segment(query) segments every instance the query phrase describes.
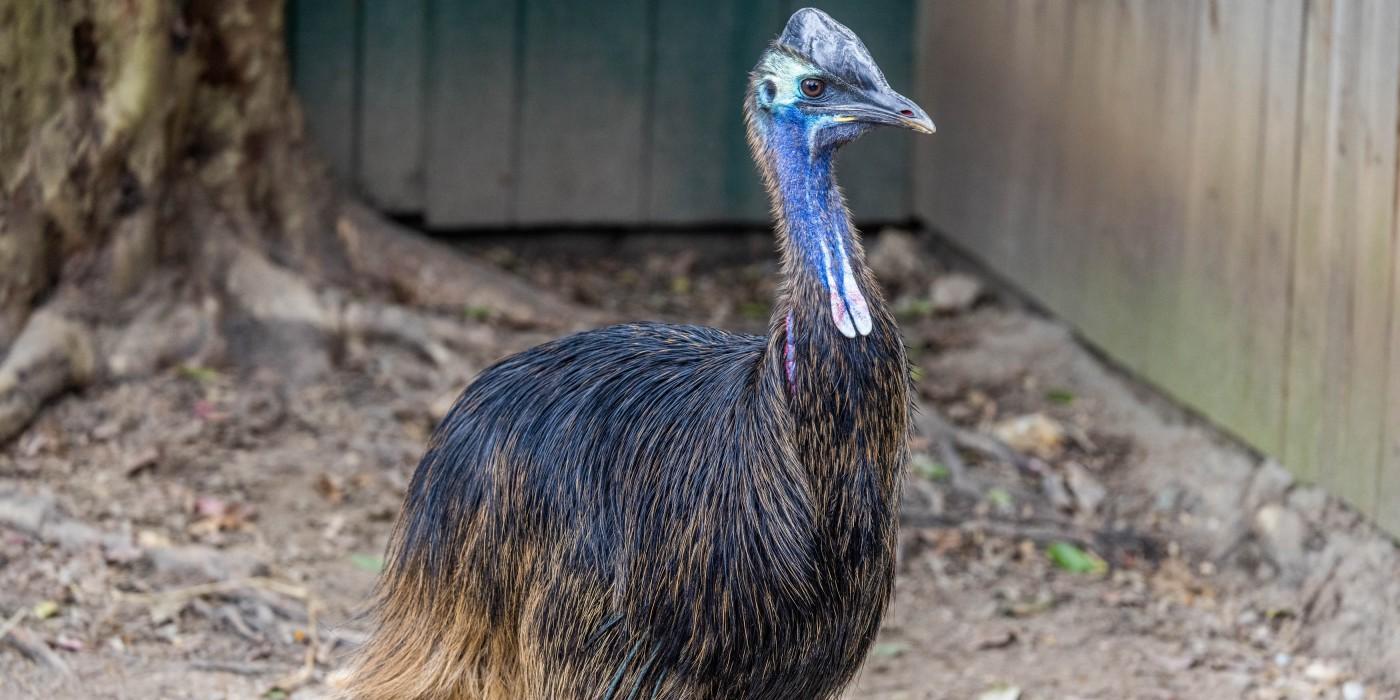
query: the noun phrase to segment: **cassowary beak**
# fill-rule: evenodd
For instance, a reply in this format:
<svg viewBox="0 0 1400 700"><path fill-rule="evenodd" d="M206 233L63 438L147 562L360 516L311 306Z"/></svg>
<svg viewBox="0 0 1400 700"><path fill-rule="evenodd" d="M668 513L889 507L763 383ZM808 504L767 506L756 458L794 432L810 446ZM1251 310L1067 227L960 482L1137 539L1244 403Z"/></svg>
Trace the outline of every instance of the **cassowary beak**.
<svg viewBox="0 0 1400 700"><path fill-rule="evenodd" d="M861 100L851 103L831 106L829 110L837 115L834 121L841 122L855 122L904 127L923 134L931 134L936 131L936 127L924 110L911 100L888 88L868 91L863 95Z"/></svg>

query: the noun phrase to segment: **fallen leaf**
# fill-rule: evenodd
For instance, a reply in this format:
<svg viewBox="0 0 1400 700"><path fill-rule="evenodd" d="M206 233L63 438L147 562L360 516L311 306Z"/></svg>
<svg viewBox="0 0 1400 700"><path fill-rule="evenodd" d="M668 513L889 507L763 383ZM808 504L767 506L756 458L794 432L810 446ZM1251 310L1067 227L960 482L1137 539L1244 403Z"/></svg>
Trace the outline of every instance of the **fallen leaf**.
<svg viewBox="0 0 1400 700"><path fill-rule="evenodd" d="M871 651L872 656L876 658L891 658L899 656L906 652L910 646L906 643L902 642L882 642L875 645Z"/></svg>
<svg viewBox="0 0 1400 700"><path fill-rule="evenodd" d="M219 380L220 374L217 370L207 367L196 365L182 365L178 371L182 377L206 384Z"/></svg>
<svg viewBox="0 0 1400 700"><path fill-rule="evenodd" d="M1016 451L1030 454L1045 459L1053 459L1061 454L1066 436L1066 430L1059 422L1041 413L1034 413L1006 419L993 425L991 431L994 436Z"/></svg>
<svg viewBox="0 0 1400 700"><path fill-rule="evenodd" d="M339 481L329 474L323 473L317 477L315 484L315 490L327 501L333 505L339 505L345 500L345 492Z"/></svg>
<svg viewBox="0 0 1400 700"><path fill-rule="evenodd" d="M382 570L383 562L380 557L368 554L356 553L349 556L350 563L360 569L371 572L377 573Z"/></svg>
<svg viewBox="0 0 1400 700"><path fill-rule="evenodd" d="M911 469L918 475L931 481L943 481L948 479L951 474L947 467L934 459L930 455L923 453L917 453L912 456L911 463Z"/></svg>
<svg viewBox="0 0 1400 700"><path fill-rule="evenodd" d="M1107 571L1107 563L1095 554L1084 550L1072 544L1061 541L1050 544L1046 551L1047 556L1058 568L1073 573L1086 573L1101 574Z"/></svg>
<svg viewBox="0 0 1400 700"><path fill-rule="evenodd" d="M35 604L31 612L37 619L44 620L54 617L60 610L60 604L52 600L45 600Z"/></svg>
<svg viewBox="0 0 1400 700"><path fill-rule="evenodd" d="M469 320L480 322L488 321L492 316L492 311L489 307L467 305L464 309L464 316Z"/></svg>
<svg viewBox="0 0 1400 700"><path fill-rule="evenodd" d="M992 488L987 491L985 495L987 501L1000 510L1010 510L1014 505L1014 501L1011 495L1006 490L999 488Z"/></svg>

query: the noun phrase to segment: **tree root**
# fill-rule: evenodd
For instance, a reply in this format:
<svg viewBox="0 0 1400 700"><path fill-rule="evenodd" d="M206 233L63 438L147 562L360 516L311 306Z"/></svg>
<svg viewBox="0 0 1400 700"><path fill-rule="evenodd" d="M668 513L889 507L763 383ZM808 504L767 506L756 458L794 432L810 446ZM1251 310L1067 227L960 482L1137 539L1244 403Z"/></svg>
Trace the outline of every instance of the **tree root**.
<svg viewBox="0 0 1400 700"><path fill-rule="evenodd" d="M456 313L477 312L516 328L576 329L600 324L606 321L605 315L577 305L499 269L473 260L389 221L358 203L345 202L337 223L337 232L357 275L390 290L396 299L408 304Z"/></svg>
<svg viewBox="0 0 1400 700"><path fill-rule="evenodd" d="M72 670L63 658L54 652L41 640L35 638L33 634L19 625L26 613L26 609L20 608L9 618L0 624L0 643L8 644L36 662L44 665L65 676L73 676Z"/></svg>
<svg viewBox="0 0 1400 700"><path fill-rule="evenodd" d="M1011 540L1028 540L1043 546L1065 541L1102 556L1111 566L1126 560L1160 561L1165 555L1166 549L1158 539L1131 529L1123 530L1093 529L1054 518L1014 519L988 518L966 519L955 516L924 513L900 514L901 527L922 528L955 529L971 533L978 533Z"/></svg>
<svg viewBox="0 0 1400 700"><path fill-rule="evenodd" d="M178 607L200 598L212 595L231 595L244 590L275 594L301 601L306 608L306 649L300 667L274 682L273 687L288 692L295 690L313 679L317 666L318 653L321 649L318 617L320 602L316 595L308 588L269 577L250 577L196 585L182 588L147 594L117 593L119 601L151 608Z"/></svg>
<svg viewBox="0 0 1400 700"><path fill-rule="evenodd" d="M928 439L937 453L938 460L948 469L951 487L962 493L980 497L978 493L968 485L968 468L959 451L966 450L979 454L988 459L1009 465L1021 473L1038 477L1044 474L1044 465L1034 458L1019 453L1001 441L989 435L955 426L944 419L936 408L920 405L915 413L915 425L918 432Z"/></svg>
<svg viewBox="0 0 1400 700"><path fill-rule="evenodd" d="M49 307L33 313L0 367L0 440L7 440L25 427L45 402L67 389L84 385L91 382L97 372L97 360L92 333L86 325L67 318Z"/></svg>

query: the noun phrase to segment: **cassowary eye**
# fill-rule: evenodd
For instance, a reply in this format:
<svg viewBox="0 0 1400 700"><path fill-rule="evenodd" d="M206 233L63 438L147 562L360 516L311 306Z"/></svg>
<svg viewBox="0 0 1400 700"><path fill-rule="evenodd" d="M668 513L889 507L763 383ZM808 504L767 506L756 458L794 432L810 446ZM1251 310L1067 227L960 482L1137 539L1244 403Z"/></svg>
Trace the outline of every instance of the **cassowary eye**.
<svg viewBox="0 0 1400 700"><path fill-rule="evenodd" d="M824 92L826 88L826 83L820 79L814 78L806 78L801 83L801 90L804 95L809 98L816 98L821 96Z"/></svg>

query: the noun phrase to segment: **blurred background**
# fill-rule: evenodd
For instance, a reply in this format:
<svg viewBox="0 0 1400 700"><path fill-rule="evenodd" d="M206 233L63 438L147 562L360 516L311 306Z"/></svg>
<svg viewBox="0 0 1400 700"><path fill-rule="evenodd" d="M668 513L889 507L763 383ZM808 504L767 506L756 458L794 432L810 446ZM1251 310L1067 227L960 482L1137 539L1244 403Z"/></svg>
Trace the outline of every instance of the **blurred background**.
<svg viewBox="0 0 1400 700"><path fill-rule="evenodd" d="M1400 698L1400 275L1400 3L1378 0L888 0L836 2L625 0L132 0L127 2L0 0L0 624L0 695L23 697L325 697L327 677L363 635L362 611L407 480L431 430L469 380L500 357L574 330L643 317L764 333L777 279L767 200L744 141L741 100L748 70L794 9L817 5L860 35L895 89L915 99L939 126L934 137L879 131L844 149L838 176L911 351L921 416L905 498L897 602L851 698Z"/></svg>

